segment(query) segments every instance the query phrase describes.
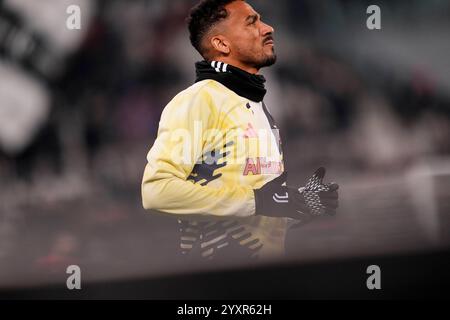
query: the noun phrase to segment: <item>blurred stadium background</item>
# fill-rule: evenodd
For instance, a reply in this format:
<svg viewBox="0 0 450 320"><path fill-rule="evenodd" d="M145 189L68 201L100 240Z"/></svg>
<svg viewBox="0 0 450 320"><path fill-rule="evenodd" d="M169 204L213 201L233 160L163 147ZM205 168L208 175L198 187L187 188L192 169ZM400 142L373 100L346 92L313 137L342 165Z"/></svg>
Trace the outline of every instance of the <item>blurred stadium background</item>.
<svg viewBox="0 0 450 320"><path fill-rule="evenodd" d="M146 213L141 207L140 184L147 153L155 138L162 109L175 94L194 81L194 62L201 60L190 45L184 19L194 0L122 0L0 0L0 290L2 297L20 297L21 290L34 290L31 297L46 297L43 287L65 288L66 266L73 264L81 266L83 283L111 283L136 279L153 279L161 282L145 293L151 297L174 297L179 287L165 283L162 279L216 270L212 266L181 264L177 261L178 232L176 218ZM450 249L450 2L445 0L421 1L291 0L249 1L276 30L278 61L275 67L261 71L268 80L269 93L266 103L283 130L288 172L301 184L320 165L328 168L327 178L340 183L341 206L337 217L320 220L290 232L286 242L286 257L264 265L295 267L316 263L319 267L331 262L378 257L424 254ZM77 3L82 9L82 30L66 30L66 7ZM366 28L366 8L371 4L380 5L382 13L382 30L371 31ZM258 266L231 260L229 265L221 268L251 272ZM359 268L335 274L354 280L353 270L365 278L365 268ZM308 288L315 287L313 279L324 286L323 274L315 273ZM441 267L446 254L434 259L431 269ZM288 297L276 291L263 293L270 297ZM92 297L86 289L83 297ZM127 292L133 297L131 286Z"/></svg>

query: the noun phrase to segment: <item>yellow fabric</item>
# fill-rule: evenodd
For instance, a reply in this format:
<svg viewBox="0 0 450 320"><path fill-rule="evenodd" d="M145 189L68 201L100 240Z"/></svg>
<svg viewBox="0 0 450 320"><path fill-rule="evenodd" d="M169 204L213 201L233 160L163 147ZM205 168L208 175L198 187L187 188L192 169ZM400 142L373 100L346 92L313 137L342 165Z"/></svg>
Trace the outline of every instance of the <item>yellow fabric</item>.
<svg viewBox="0 0 450 320"><path fill-rule="evenodd" d="M211 80L204 80L179 93L165 108L161 117L157 138L147 157L148 162L145 168L142 183L142 199L144 208L177 215L181 217L194 214L206 217L241 218L242 224L264 244L262 252L282 253L286 228L286 219L255 216L255 202L253 189L261 188L264 184L280 175L284 170L283 160L276 136L273 132L260 103L253 102L236 94L218 82ZM219 154L230 153L213 164L204 156L214 150ZM211 170L205 179L201 179L201 173Z"/></svg>

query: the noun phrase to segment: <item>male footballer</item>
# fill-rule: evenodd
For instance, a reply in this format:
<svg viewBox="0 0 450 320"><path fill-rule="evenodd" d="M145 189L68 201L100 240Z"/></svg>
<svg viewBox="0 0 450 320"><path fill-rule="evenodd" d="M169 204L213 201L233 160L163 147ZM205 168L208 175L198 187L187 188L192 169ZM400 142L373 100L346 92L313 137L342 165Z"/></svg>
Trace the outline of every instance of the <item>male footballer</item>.
<svg viewBox="0 0 450 320"><path fill-rule="evenodd" d="M157 138L147 157L147 162L142 183L142 199L144 208L171 214L178 216L181 234L180 248L183 255L215 260L234 257L261 258L282 254L288 224L293 221L305 222L316 216L335 213L338 203L338 184L324 184L322 180L326 171L321 167L304 187L288 185L283 159L282 146L277 126L263 101L266 93L264 77L259 74L260 69L276 63L274 29L262 21L260 15L244 0L202 0L191 10L188 22L191 43L204 59L196 64L196 83L174 97L165 108L161 117Z"/></svg>

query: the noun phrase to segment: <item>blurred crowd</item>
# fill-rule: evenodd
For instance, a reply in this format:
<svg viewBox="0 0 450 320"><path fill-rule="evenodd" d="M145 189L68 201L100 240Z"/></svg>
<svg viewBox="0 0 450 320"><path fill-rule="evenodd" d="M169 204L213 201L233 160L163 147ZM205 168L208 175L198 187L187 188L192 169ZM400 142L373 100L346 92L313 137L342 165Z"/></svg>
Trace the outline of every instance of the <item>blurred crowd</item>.
<svg viewBox="0 0 450 320"><path fill-rule="evenodd" d="M88 175L101 175L101 171L110 171L133 184L136 177L127 175L129 170L136 174L142 169L145 159L145 150L150 148L157 131L159 117L164 106L177 92L191 84L194 77L193 63L200 58L189 45L184 19L189 8L195 1L98 1L84 38L76 51L66 56L63 71L53 78L47 78L51 98L49 116L27 145L13 153L1 152L0 182L7 185L15 181L32 181L43 175L51 174L60 175L67 171L85 170ZM314 34L318 33L317 12L322 8L324 17L335 9L337 17L350 4L336 1L327 10L308 1L284 1L284 5L275 7L263 1L255 1L254 5L277 29L277 46L281 52L278 64L272 70L263 70L269 81L269 107L285 130L286 140L305 142L300 158L305 160L323 157L342 162L351 167L386 167L402 165L425 154L449 154L449 94L438 90L433 75L424 70L412 70L406 76L383 70L381 61L367 63L362 71L352 64L351 57L343 57L329 49L322 48L302 34ZM332 21L327 28L339 27L340 23Z"/></svg>
<svg viewBox="0 0 450 320"><path fill-rule="evenodd" d="M77 207L86 208L81 203L96 201L104 203L105 220L120 221L131 209L118 209L128 200L137 211L140 204L139 187L147 153L156 136L159 118L164 107L176 93L194 83L194 62L201 59L190 46L184 20L188 10L195 1L97 0L92 10L92 18L83 26L84 36L76 49L59 57L63 60L61 71L52 75L39 75L38 80L45 84L50 96L48 115L27 144L13 150L0 147L0 209L3 221L18 219L11 213L20 208L36 207L65 211L59 204L76 200ZM275 26L279 60L275 67L262 71L268 80L268 106L283 129L287 148L288 167L295 163L297 169L313 167L317 163L330 163L341 172L388 172L402 169L427 157L449 158L450 152L450 96L437 82L433 73L413 66L404 74L383 68L383 59L356 64L353 57L344 55L316 40L320 35L330 36L344 24L346 9L364 8L364 1L328 1L326 6L312 1L285 0L276 2L262 1L251 2L266 21ZM74 243L70 235L62 233L54 245L56 251L72 250ZM0 48L0 64L16 63L3 44ZM8 224L2 223L0 236L8 238ZM0 12L12 14L7 4L0 1ZM445 3L433 1L435 8L449 8ZM392 3L390 11L400 11L400 5ZM1 122L9 122L6 114L0 112ZM418 11L428 9L413 1ZM22 15L15 11L15 19L23 19ZM331 18L325 24L323 17ZM38 77L30 71L30 77ZM28 25L24 19L20 24Z"/></svg>

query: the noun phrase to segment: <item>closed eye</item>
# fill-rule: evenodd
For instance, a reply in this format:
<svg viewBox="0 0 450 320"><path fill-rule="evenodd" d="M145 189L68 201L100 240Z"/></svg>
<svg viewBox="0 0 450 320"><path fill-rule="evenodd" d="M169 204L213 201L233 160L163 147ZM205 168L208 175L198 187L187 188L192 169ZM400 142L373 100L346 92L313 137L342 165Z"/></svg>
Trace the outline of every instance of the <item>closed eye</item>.
<svg viewBox="0 0 450 320"><path fill-rule="evenodd" d="M257 22L259 18L259 15L255 14L256 15L251 15L246 18L246 21L248 22L248 26L249 25L253 24Z"/></svg>

